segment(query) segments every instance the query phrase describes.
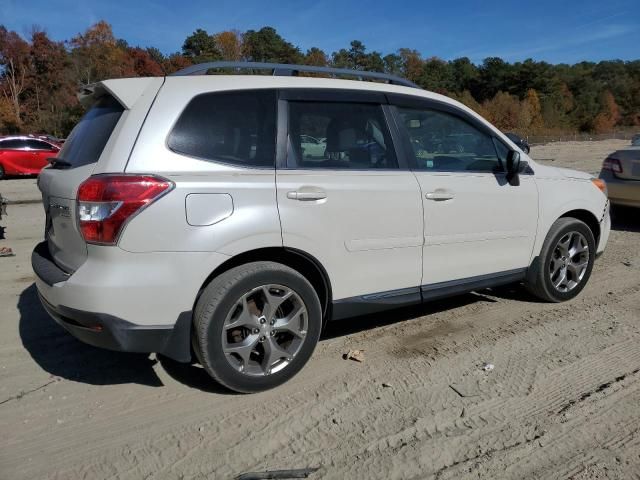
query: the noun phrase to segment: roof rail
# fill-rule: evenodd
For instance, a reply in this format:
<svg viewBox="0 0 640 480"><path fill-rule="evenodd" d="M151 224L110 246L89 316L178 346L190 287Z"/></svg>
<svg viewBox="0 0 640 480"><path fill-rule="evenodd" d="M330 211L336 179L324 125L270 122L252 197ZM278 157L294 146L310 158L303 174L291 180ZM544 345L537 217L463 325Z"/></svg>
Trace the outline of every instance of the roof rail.
<svg viewBox="0 0 640 480"><path fill-rule="evenodd" d="M263 62L240 62L220 61L201 63L187 67L171 74L171 76L180 76L206 74L208 70L217 69L258 70L271 70L273 76L292 76L302 72L327 74L333 76L347 76L356 77L361 80L366 79L383 80L390 84L400 85L415 88L421 88L410 81L397 76L383 73L337 68L288 64L267 63Z"/></svg>

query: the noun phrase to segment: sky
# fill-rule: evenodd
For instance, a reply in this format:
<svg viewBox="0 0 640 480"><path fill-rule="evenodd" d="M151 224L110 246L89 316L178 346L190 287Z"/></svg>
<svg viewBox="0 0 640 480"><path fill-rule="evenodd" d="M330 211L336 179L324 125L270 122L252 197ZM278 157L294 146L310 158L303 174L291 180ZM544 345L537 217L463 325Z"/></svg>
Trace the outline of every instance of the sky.
<svg viewBox="0 0 640 480"><path fill-rule="evenodd" d="M56 40L67 40L103 18L112 25L116 37L125 39L132 46L155 46L165 53L179 52L185 38L199 27L211 33L233 29L243 31L272 25L286 40L304 50L316 46L328 53L348 47L350 40L361 40L369 51L376 50L384 54L391 53L402 47L417 49L426 57L436 56L447 60L465 56L477 63L490 56L498 56L510 62L531 58L556 63L571 63L609 59L640 60L640 0L540 0L535 2L496 0L460 0L454 1L402 0L389 1L307 0L288 1L265 0L208 0L0 0L0 24L27 37L34 23Z"/></svg>

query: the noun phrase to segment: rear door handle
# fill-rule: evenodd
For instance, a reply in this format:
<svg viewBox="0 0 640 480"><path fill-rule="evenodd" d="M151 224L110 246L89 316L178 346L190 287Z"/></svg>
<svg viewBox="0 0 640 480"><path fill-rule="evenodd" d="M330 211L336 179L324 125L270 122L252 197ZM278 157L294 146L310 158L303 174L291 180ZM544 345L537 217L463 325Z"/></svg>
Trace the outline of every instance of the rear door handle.
<svg viewBox="0 0 640 480"><path fill-rule="evenodd" d="M437 190L435 191L426 193L425 196L426 199L437 201L441 201L453 199L455 196L453 192L442 190Z"/></svg>
<svg viewBox="0 0 640 480"><path fill-rule="evenodd" d="M288 191L287 194L287 198L289 199L301 201L312 201L325 199L328 197L324 191Z"/></svg>

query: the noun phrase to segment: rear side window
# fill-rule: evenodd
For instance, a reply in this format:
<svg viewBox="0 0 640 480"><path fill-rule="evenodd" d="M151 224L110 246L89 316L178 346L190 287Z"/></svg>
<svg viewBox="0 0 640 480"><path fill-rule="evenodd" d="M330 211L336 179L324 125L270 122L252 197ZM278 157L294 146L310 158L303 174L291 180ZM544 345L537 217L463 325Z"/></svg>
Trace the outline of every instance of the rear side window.
<svg viewBox="0 0 640 480"><path fill-rule="evenodd" d="M275 168L276 116L276 92L271 90L258 90L256 91L241 91L203 94L193 98L182 113L168 138L168 147L175 152L209 161L238 165L248 167Z"/></svg>
<svg viewBox="0 0 640 480"><path fill-rule="evenodd" d="M374 104L309 102L290 101L289 106L289 129L288 166L293 168L354 169L362 170L373 169L393 169L399 167L381 106Z"/></svg>
<svg viewBox="0 0 640 480"><path fill-rule="evenodd" d="M65 142L58 156L73 167L78 167L97 162L124 110L121 104L111 96L107 95L99 99L74 128Z"/></svg>

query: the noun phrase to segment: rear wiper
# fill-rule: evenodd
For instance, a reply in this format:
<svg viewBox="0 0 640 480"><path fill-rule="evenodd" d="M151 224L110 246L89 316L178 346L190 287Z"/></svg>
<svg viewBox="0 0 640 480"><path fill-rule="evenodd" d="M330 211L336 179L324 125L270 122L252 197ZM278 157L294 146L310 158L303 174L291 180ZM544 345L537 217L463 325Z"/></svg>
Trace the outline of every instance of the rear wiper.
<svg viewBox="0 0 640 480"><path fill-rule="evenodd" d="M69 162L59 157L52 157L47 159L51 166L51 168L58 169L72 168L70 167L74 166Z"/></svg>

